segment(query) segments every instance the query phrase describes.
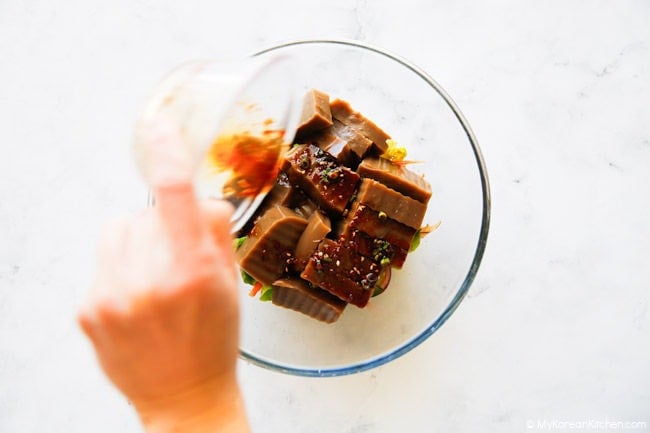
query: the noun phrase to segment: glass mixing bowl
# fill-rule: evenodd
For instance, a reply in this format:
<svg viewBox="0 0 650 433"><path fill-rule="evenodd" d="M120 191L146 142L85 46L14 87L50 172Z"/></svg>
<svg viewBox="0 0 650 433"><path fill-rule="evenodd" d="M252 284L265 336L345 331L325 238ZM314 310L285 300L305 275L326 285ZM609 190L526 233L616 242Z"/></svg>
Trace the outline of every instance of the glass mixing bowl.
<svg viewBox="0 0 650 433"><path fill-rule="evenodd" d="M293 311L246 296L250 288L242 282L241 356L247 361L280 372L305 376L339 376L364 371L394 360L419 345L442 326L462 301L477 273L486 244L490 214L490 195L486 168L476 139L467 121L447 93L424 71L401 57L356 41L326 40L311 40L287 43L269 48L253 55L262 58L285 53L292 59L296 86L303 91L315 88L348 101L356 109L372 120L408 150L408 159L422 162L409 167L422 175L431 183L433 194L423 223L442 223L437 230L423 238L418 249L410 254L403 269L393 271L391 283L386 293L372 299L365 309L348 306L338 321L328 325Z"/></svg>

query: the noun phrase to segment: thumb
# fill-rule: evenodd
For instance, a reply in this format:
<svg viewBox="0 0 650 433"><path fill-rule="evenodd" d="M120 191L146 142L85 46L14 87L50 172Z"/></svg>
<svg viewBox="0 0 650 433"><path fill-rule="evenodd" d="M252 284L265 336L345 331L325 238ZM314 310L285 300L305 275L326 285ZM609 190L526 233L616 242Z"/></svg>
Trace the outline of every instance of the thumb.
<svg viewBox="0 0 650 433"><path fill-rule="evenodd" d="M231 220L234 210L232 205L226 201L222 200L208 199L201 204L203 214L206 221L209 232L216 246L232 253L233 251L233 236L231 232Z"/></svg>
<svg viewBox="0 0 650 433"><path fill-rule="evenodd" d="M216 253L219 257L222 264L222 270L231 275L234 286L236 286L237 276L235 254L233 242L233 236L231 232L231 220L234 210L231 204L226 201L222 200L209 199L201 203L202 213L210 236L213 243L216 248Z"/></svg>

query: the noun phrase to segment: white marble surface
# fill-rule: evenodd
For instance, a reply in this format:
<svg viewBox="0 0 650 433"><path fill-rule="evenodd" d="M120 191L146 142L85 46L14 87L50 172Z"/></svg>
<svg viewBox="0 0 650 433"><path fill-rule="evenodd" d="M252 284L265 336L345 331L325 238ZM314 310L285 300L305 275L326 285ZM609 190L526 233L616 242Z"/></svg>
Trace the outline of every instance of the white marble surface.
<svg viewBox="0 0 650 433"><path fill-rule="evenodd" d="M598 1L342 1L234 2L224 6L208 1L1 1L0 6L0 231L0 432L140 432L132 410L104 379L73 320L74 311L91 278L93 243L102 220L141 207L144 192L133 169L128 148L134 114L156 77L185 58L248 53L280 41L319 36L357 38L396 51L429 71L453 96L472 123L486 157L493 190L493 221L486 257L470 294L448 323L422 346L391 364L366 373L335 379L310 379L278 375L241 362L240 375L255 432L337 432L528 431L527 421L646 421L646 427L634 431L650 431L650 273L650 3L644 0Z"/></svg>

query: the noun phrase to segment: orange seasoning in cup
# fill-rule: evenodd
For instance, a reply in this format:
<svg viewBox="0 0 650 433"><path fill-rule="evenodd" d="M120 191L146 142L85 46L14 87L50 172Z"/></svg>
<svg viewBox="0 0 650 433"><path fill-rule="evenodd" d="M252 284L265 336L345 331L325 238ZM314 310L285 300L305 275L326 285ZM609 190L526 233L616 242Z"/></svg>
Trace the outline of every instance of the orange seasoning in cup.
<svg viewBox="0 0 650 433"><path fill-rule="evenodd" d="M223 186L223 197L253 197L270 189L278 174L282 160L281 156L286 147L284 140L284 129L266 129L257 134L246 131L218 135L207 154L207 163L209 168L218 172L227 172L229 175Z"/></svg>

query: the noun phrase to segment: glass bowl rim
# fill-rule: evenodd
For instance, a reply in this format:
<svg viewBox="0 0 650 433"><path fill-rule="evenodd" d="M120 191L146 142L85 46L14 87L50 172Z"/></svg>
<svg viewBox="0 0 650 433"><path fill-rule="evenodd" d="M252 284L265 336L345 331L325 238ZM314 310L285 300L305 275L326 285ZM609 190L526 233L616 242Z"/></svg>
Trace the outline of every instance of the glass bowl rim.
<svg viewBox="0 0 650 433"><path fill-rule="evenodd" d="M491 197L486 165L476 137L467 120L457 105L442 87L422 69L406 59L382 48L356 40L338 39L306 39L286 42L271 46L254 53L252 57L263 55L279 49L302 45L317 44L332 44L358 48L376 53L400 64L413 72L426 82L430 87L438 93L453 112L465 132L470 143L479 172L482 191L482 216L479 237L473 259L469 269L459 289L449 304L438 318L419 334L389 352L364 361L340 367L324 368L307 368L284 365L257 356L248 352L240 347L240 357L246 361L273 371L299 376L310 377L329 377L349 375L369 370L385 364L402 356L421 344L444 324L457 308L466 295L477 274L486 247L490 221Z"/></svg>

